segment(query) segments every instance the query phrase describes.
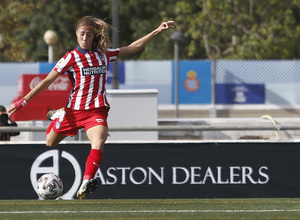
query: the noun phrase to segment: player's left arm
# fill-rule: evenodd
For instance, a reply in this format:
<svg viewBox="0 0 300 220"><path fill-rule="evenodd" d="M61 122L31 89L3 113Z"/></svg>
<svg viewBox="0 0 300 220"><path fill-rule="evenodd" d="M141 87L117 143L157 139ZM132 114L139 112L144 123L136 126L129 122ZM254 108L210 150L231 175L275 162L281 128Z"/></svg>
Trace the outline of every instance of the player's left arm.
<svg viewBox="0 0 300 220"><path fill-rule="evenodd" d="M135 41L129 45L124 47L122 47L120 48L119 57L128 55L136 53L141 50L152 40L160 33L166 30L174 27L175 22L173 21L168 21L166 22L162 22L162 24L157 28L148 34L141 38Z"/></svg>

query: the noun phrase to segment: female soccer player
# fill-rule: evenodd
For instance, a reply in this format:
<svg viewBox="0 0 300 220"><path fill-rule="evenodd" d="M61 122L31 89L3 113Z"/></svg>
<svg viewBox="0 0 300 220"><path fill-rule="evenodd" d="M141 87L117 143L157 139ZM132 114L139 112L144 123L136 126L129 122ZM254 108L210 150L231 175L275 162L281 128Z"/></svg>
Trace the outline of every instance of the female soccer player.
<svg viewBox="0 0 300 220"><path fill-rule="evenodd" d="M67 53L61 58L53 69L42 82L30 91L26 96L12 104L8 112L11 114L19 110L34 97L49 87L60 74L67 73L74 86L69 96L69 100L65 108L59 110L47 130L46 135L46 145L50 147L55 146L67 136L72 136L76 135L79 129L84 128L91 145L91 150L86 162L84 175L82 184L77 193L77 197L82 199L89 193L95 190L97 186L97 180L93 179L101 163L104 145L108 135L107 119L109 107L109 103L107 102L105 86L106 82L106 74L108 69L109 63L114 61L119 57L136 53L142 49L154 38L160 33L175 26L173 21L164 22L157 28L143 37L124 47L113 49L108 49L111 45L109 37L109 31L113 28L103 20L90 16L85 16L78 21L76 31L77 40L78 44L77 48Z"/></svg>

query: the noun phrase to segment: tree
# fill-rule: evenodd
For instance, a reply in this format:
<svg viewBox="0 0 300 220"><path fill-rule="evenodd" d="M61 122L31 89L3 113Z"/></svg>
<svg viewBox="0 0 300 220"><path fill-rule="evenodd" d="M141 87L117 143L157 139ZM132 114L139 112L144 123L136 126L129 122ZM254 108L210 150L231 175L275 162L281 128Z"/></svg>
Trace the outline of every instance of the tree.
<svg viewBox="0 0 300 220"><path fill-rule="evenodd" d="M48 59L47 46L43 39L44 32L49 29L53 29L58 33L59 41L55 46L55 56L57 59L64 55L66 51L72 49L76 46L75 25L77 19L85 15L92 15L96 16L101 14L105 17L108 17L109 3L101 3L96 1L80 0L75 1L67 0L62 1L40 0L42 1L30 0L26 1L14 0L3 0L1 3L1 13L0 17L1 27L0 25L1 30L7 30L4 34L4 44L1 50L5 56L0 57L1 60L14 61L45 61Z"/></svg>
<svg viewBox="0 0 300 220"><path fill-rule="evenodd" d="M167 11L171 8L173 8L173 0L127 0L125 1L120 1L120 40L120 46L124 46L129 44L133 41L147 34L155 28L159 26L162 21L174 20L174 14L170 13L163 14L161 13ZM169 59L173 58L173 44L170 40L171 31L168 31L163 33L158 37L153 40L143 51L139 53L125 58L128 59Z"/></svg>
<svg viewBox="0 0 300 220"><path fill-rule="evenodd" d="M26 59L23 49L26 45L26 42L18 42L17 39L17 33L16 35L17 30L22 31L26 30L25 23L27 23L26 17L34 13L34 8L32 4L24 4L17 1L2 0L0 3L0 33L1 33L0 38L0 59L3 61L13 61L11 60L20 61Z"/></svg>
<svg viewBox="0 0 300 220"><path fill-rule="evenodd" d="M180 58L187 59L300 59L300 46L298 42L300 38L300 0L271 0L267 1L253 0L150 0L129 0L123 1L119 0L120 8L119 32L120 36L120 46L125 46L157 27L164 20L176 20L176 29L181 31L185 34L186 40L180 44L181 48ZM55 45L56 59L64 55L66 51L73 49L76 45L75 24L78 19L85 15L91 15L104 19L111 24L111 7L112 1L99 0L95 1L87 0L38 0L0 0L0 7L0 61L47 61L47 46L43 39L44 32L49 29L54 29L59 34L59 43ZM143 51L125 59L173 59L173 43L170 39L171 31L163 33L146 47Z"/></svg>
<svg viewBox="0 0 300 220"><path fill-rule="evenodd" d="M201 51L205 48L206 55L211 59L217 58L242 59L294 59L300 57L300 50L298 42L300 31L299 22L300 0L289 0L285 1L275 0L266 1L252 0L245 1L233 0L226 0L222 1L216 0L203 0L189 1L178 1L176 5L180 8L177 13L177 19L182 23L188 24L186 34L191 40L188 46L188 51L189 57L193 58L197 51ZM184 12L187 16L183 17Z"/></svg>

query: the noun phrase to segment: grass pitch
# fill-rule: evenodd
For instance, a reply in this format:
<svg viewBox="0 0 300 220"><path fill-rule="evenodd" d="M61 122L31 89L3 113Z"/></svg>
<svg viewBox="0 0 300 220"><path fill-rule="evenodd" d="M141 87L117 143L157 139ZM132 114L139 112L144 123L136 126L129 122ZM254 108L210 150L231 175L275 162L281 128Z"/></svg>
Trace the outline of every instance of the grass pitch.
<svg viewBox="0 0 300 220"><path fill-rule="evenodd" d="M196 219L198 220L203 219L207 220L216 219L224 220L263 219L300 219L300 199L296 198L274 198L270 199L162 199L140 200L81 200L0 200L0 219L90 219L113 220L121 220L125 219L136 220L150 219L155 220L167 220L171 219L180 220Z"/></svg>

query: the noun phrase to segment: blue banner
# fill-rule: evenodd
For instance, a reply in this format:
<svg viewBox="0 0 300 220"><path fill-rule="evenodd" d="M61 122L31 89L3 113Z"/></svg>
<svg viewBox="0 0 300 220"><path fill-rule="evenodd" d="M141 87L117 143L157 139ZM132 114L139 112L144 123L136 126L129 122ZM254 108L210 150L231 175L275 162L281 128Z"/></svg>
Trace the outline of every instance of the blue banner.
<svg viewBox="0 0 300 220"><path fill-rule="evenodd" d="M180 61L178 66L178 104L207 104L211 103L211 61ZM173 105L175 102L175 64L173 61L172 65L173 79L172 89L173 87L172 94L172 99Z"/></svg>
<svg viewBox="0 0 300 220"><path fill-rule="evenodd" d="M125 67L124 62L118 62L118 78L119 84L124 84L125 82ZM113 73L113 63L110 63L109 68L107 75L107 83L110 84L111 84Z"/></svg>
<svg viewBox="0 0 300 220"><path fill-rule="evenodd" d="M55 61L55 63L41 62L39 64L39 73L42 74L46 74L50 73L53 68L55 67L56 63Z"/></svg>
<svg viewBox="0 0 300 220"><path fill-rule="evenodd" d="M265 102L265 85L263 84L216 84L216 104L264 104Z"/></svg>

